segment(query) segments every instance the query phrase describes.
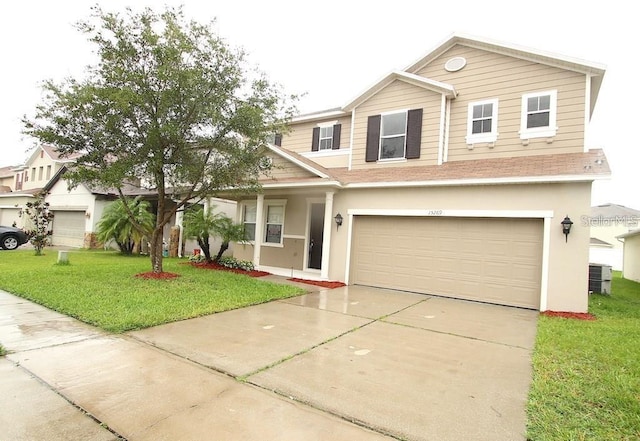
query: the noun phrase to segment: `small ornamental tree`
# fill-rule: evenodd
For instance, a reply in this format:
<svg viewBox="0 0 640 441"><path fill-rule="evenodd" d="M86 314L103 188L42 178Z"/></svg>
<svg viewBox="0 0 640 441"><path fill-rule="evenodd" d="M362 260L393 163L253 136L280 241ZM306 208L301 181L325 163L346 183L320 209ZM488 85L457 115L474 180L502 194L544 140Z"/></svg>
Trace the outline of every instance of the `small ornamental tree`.
<svg viewBox="0 0 640 441"><path fill-rule="evenodd" d="M122 254L131 255L136 245L140 250L142 241L150 236L155 224L155 217L151 211L150 202L141 200L139 197L132 200L127 198L124 201L120 199L111 203L106 207L100 220L97 225L97 239L101 242L106 244L111 240L115 241ZM130 220L129 213L132 214L135 224Z"/></svg>
<svg viewBox="0 0 640 441"><path fill-rule="evenodd" d="M207 262L217 262L228 248L231 241L240 241L245 239L244 225L240 224L234 224L232 219L221 213L212 213L213 207L210 207L206 213L201 205L194 205L185 211L183 223L185 236L191 238L195 238L201 248ZM222 242L220 247L216 256L212 260L209 240L210 236L219 237Z"/></svg>
<svg viewBox="0 0 640 441"><path fill-rule="evenodd" d="M30 243L35 247L35 255L39 256L43 254L43 249L47 246L51 244L50 238L51 234L50 225L53 220L54 215L49 209L49 203L44 201L45 194L41 193L36 196L35 201L26 203L25 213L28 217L31 223L32 229L26 231L30 238Z"/></svg>
<svg viewBox="0 0 640 441"><path fill-rule="evenodd" d="M24 118L25 133L44 143L54 145L62 157L74 156L74 164L65 176L72 187L82 183L112 189L124 200L124 188L127 183L142 182L157 195L155 224L150 236L150 259L153 273L162 273L163 230L177 212L194 201L202 201L223 189L256 192L259 188L259 177L265 172L267 144L275 133L283 133L294 110L291 97L287 97L261 73L246 64L243 52L229 47L225 40L212 31L212 26L185 19L182 10L169 7L159 14L148 8L138 13L128 9L125 15L104 12L96 5L90 20L79 23L78 28L95 47L98 62L89 68L84 79L68 79L59 84L49 80L44 83L44 97L33 118ZM132 212L128 210L129 219L136 229L140 229Z"/></svg>

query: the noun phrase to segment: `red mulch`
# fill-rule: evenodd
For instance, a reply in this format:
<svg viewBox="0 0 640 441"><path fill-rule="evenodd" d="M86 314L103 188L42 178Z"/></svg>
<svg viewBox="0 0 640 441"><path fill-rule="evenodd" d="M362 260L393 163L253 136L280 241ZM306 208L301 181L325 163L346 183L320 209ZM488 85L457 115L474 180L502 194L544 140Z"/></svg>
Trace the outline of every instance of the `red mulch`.
<svg viewBox="0 0 640 441"><path fill-rule="evenodd" d="M140 278L147 279L151 279L166 280L176 278L180 276L179 274L167 272L156 273L152 272L147 272L143 273L140 273L135 275L135 277Z"/></svg>
<svg viewBox="0 0 640 441"><path fill-rule="evenodd" d="M213 262L208 263L204 262L199 263L195 262L192 262L191 265L198 268L207 269L218 270L232 272L239 274L243 274L252 277L262 277L270 274L269 272L254 270L248 271L240 269L229 268L218 264Z"/></svg>
<svg viewBox="0 0 640 441"><path fill-rule="evenodd" d="M290 278L286 280L300 283L304 283L322 287L330 289L346 286L344 283L336 281L319 281L303 279L295 278Z"/></svg>
<svg viewBox="0 0 640 441"><path fill-rule="evenodd" d="M540 314L551 317L557 317L574 319L583 320L596 320L595 316L589 313L561 312L563 311L545 311Z"/></svg>

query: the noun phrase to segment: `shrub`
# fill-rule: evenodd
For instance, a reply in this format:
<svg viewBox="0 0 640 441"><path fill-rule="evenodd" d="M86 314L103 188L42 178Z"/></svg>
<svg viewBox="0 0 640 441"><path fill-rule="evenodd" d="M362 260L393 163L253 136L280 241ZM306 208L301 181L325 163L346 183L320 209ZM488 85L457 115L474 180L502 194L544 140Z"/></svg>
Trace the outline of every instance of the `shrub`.
<svg viewBox="0 0 640 441"><path fill-rule="evenodd" d="M239 269L247 271L254 271L254 266L252 262L248 261L239 260L233 257L221 257L217 263L225 267L235 269Z"/></svg>

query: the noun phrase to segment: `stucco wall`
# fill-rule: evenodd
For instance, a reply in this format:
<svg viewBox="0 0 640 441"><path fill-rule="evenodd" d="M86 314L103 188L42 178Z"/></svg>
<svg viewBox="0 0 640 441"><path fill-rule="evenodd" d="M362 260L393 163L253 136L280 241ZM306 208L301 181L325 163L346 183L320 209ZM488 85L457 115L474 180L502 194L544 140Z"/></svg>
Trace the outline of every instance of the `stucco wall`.
<svg viewBox="0 0 640 441"><path fill-rule="evenodd" d="M566 244L560 223L567 213L572 219L579 219L581 215L588 213L590 205L590 183L569 183L563 184L512 185L438 188L428 189L390 189L341 191L334 196L334 212L340 212L344 215L351 209L470 210L507 211L530 210L547 210L554 213L550 221L548 266L548 298L547 309L559 311L577 311L582 312L587 311L589 230L576 221ZM333 230L331 240L332 248L329 277L334 280L346 280L346 275L350 218L345 216L345 222L338 231Z"/></svg>
<svg viewBox="0 0 640 441"><path fill-rule="evenodd" d="M640 233L624 239L624 250L623 273L624 278L638 282L640 282Z"/></svg>

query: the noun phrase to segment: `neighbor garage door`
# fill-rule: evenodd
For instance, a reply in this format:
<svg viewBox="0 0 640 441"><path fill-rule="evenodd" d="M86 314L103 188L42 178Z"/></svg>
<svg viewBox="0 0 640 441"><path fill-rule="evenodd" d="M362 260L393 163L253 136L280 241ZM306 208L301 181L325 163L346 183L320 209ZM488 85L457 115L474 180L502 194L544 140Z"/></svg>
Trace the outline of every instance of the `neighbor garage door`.
<svg viewBox="0 0 640 441"><path fill-rule="evenodd" d="M356 216L354 223L352 258L352 283L387 288L539 309L540 296L543 222L539 219L511 219L481 218Z"/></svg>
<svg viewBox="0 0 640 441"><path fill-rule="evenodd" d="M54 245L76 247L80 248L84 246L85 220L85 211L60 211L56 210L54 212L52 241Z"/></svg>

